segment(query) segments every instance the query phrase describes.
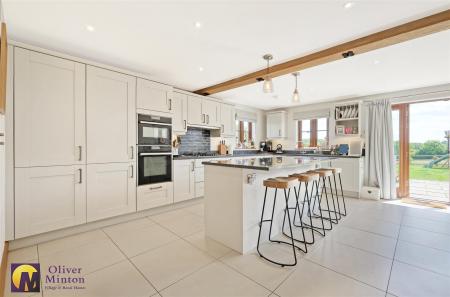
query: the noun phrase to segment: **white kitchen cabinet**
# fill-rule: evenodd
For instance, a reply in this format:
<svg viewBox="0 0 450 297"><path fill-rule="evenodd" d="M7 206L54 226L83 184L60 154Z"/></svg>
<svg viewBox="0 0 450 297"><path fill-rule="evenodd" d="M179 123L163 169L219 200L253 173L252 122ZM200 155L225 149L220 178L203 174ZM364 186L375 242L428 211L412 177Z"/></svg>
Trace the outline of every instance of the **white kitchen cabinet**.
<svg viewBox="0 0 450 297"><path fill-rule="evenodd" d="M176 160L172 163L174 163L174 202L178 202L194 198L195 194L195 159L189 160Z"/></svg>
<svg viewBox="0 0 450 297"><path fill-rule="evenodd" d="M284 111L278 111L274 112L271 112L267 113L267 138L271 139L274 138L285 138L286 136L286 112Z"/></svg>
<svg viewBox="0 0 450 297"><path fill-rule="evenodd" d="M135 163L112 163L108 164L95 164L87 165L87 221L90 222L136 211L136 176Z"/></svg>
<svg viewBox="0 0 450 297"><path fill-rule="evenodd" d="M172 125L173 129L174 132L178 132L185 133L187 130L188 108L188 96L184 94L176 92L174 92L172 106L173 104L173 122L172 120L173 127Z"/></svg>
<svg viewBox="0 0 450 297"><path fill-rule="evenodd" d="M139 211L161 206L171 204L174 202L173 189L173 182L166 182L168 183L163 183L140 186L137 189L137 210Z"/></svg>
<svg viewBox="0 0 450 297"><path fill-rule="evenodd" d="M85 166L75 165L71 166L59 166L20 168L15 168L15 239L19 238L81 224L86 222L86 173Z"/></svg>
<svg viewBox="0 0 450 297"><path fill-rule="evenodd" d="M136 144L136 113L135 96L136 78L128 75L91 66L87 66L87 87L86 91L87 97L86 109L87 117L87 163L129 162L135 159L134 149Z"/></svg>
<svg viewBox="0 0 450 297"><path fill-rule="evenodd" d="M14 51L14 75L15 153L15 167L48 166L81 164L85 162L85 65L68 60L16 47Z"/></svg>
<svg viewBox="0 0 450 297"><path fill-rule="evenodd" d="M137 81L137 108L160 112L169 113L173 113L173 87L144 79L138 78Z"/></svg>
<svg viewBox="0 0 450 297"><path fill-rule="evenodd" d="M221 132L222 136L235 136L235 111L233 106L231 105L225 104L221 104L220 110Z"/></svg>
<svg viewBox="0 0 450 297"><path fill-rule="evenodd" d="M205 116L202 111L202 99L201 97L193 96L188 96L188 124L193 125L204 125L206 124L206 120Z"/></svg>
<svg viewBox="0 0 450 297"><path fill-rule="evenodd" d="M339 158L331 160L331 167L337 167L342 169L341 177L342 181L342 186L344 191L344 195L354 197L358 197L362 187L363 181L363 162L364 158L363 157L359 158ZM340 191L339 180L337 177L336 181L338 186L338 191ZM334 182L332 179L333 186L334 188Z"/></svg>
<svg viewBox="0 0 450 297"><path fill-rule="evenodd" d="M202 111L204 115L205 113L205 121L206 126L213 127L220 127L220 103L216 101L207 99L203 99L202 102Z"/></svg>

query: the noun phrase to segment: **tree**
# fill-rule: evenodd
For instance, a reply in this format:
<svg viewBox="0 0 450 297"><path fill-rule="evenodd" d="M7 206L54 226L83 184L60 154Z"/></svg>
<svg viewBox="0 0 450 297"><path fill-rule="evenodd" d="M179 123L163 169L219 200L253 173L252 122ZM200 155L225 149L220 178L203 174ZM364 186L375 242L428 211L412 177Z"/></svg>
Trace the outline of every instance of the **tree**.
<svg viewBox="0 0 450 297"><path fill-rule="evenodd" d="M447 153L447 148L445 144L435 140L428 140L417 150L416 155L443 155Z"/></svg>

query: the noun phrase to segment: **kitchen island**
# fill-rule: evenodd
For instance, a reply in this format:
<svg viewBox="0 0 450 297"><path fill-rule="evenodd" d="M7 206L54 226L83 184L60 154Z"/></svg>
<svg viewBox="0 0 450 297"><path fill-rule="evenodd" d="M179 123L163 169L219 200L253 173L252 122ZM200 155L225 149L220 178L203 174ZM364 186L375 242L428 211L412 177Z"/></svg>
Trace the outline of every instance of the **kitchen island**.
<svg viewBox="0 0 450 297"><path fill-rule="evenodd" d="M263 180L273 177L284 176L295 173L299 173L321 167L329 167L333 157L272 156L234 158L227 160L213 160L202 162L205 166L205 232L207 236L243 254L247 253L256 247L263 204L264 194ZM277 198L273 227L273 231L280 230L285 205L283 192L279 191ZM266 207L272 207L274 192L268 190ZM261 238L267 238L268 227L264 229ZM294 195L289 202L295 203ZM274 237L277 232L272 232Z"/></svg>

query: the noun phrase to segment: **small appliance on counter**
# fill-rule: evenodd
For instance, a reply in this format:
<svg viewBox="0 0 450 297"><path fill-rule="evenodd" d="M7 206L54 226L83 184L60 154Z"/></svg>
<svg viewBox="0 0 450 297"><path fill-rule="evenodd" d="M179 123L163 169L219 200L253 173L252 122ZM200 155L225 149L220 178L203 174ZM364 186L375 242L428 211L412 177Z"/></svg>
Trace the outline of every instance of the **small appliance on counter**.
<svg viewBox="0 0 450 297"><path fill-rule="evenodd" d="M283 152L282 145L280 144L278 144L275 152L277 154L283 154Z"/></svg>
<svg viewBox="0 0 450 297"><path fill-rule="evenodd" d="M349 151L349 145L347 144L340 144L338 148L338 154L341 155L348 155Z"/></svg>
<svg viewBox="0 0 450 297"><path fill-rule="evenodd" d="M260 142L260 151L263 152L268 152L272 150L272 142L270 141L264 141Z"/></svg>

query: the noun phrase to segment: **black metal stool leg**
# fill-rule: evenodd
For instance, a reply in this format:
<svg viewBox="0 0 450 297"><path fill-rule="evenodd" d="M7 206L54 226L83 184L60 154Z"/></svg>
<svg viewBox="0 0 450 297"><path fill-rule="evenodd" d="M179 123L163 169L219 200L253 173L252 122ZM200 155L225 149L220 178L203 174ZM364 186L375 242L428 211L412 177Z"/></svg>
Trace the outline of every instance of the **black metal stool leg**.
<svg viewBox="0 0 450 297"><path fill-rule="evenodd" d="M332 177L328 176L328 180L330 188L332 204L333 206L333 212L335 216L335 221L332 222L336 224L337 224L340 218L340 214L336 209L336 207L334 197L333 190L331 182L331 178ZM339 219L338 217L339 214ZM337 196L336 198L338 198Z"/></svg>
<svg viewBox="0 0 450 297"><path fill-rule="evenodd" d="M343 215L340 208L339 198L337 186L336 179L336 175L334 172L333 175L334 185L335 191L337 204L338 210L340 217Z"/></svg>
<svg viewBox="0 0 450 297"><path fill-rule="evenodd" d="M341 175L342 174L338 173L339 176L340 186L342 198L344 209L344 214L342 215L346 216L347 214L346 208L344 195L342 185Z"/></svg>

